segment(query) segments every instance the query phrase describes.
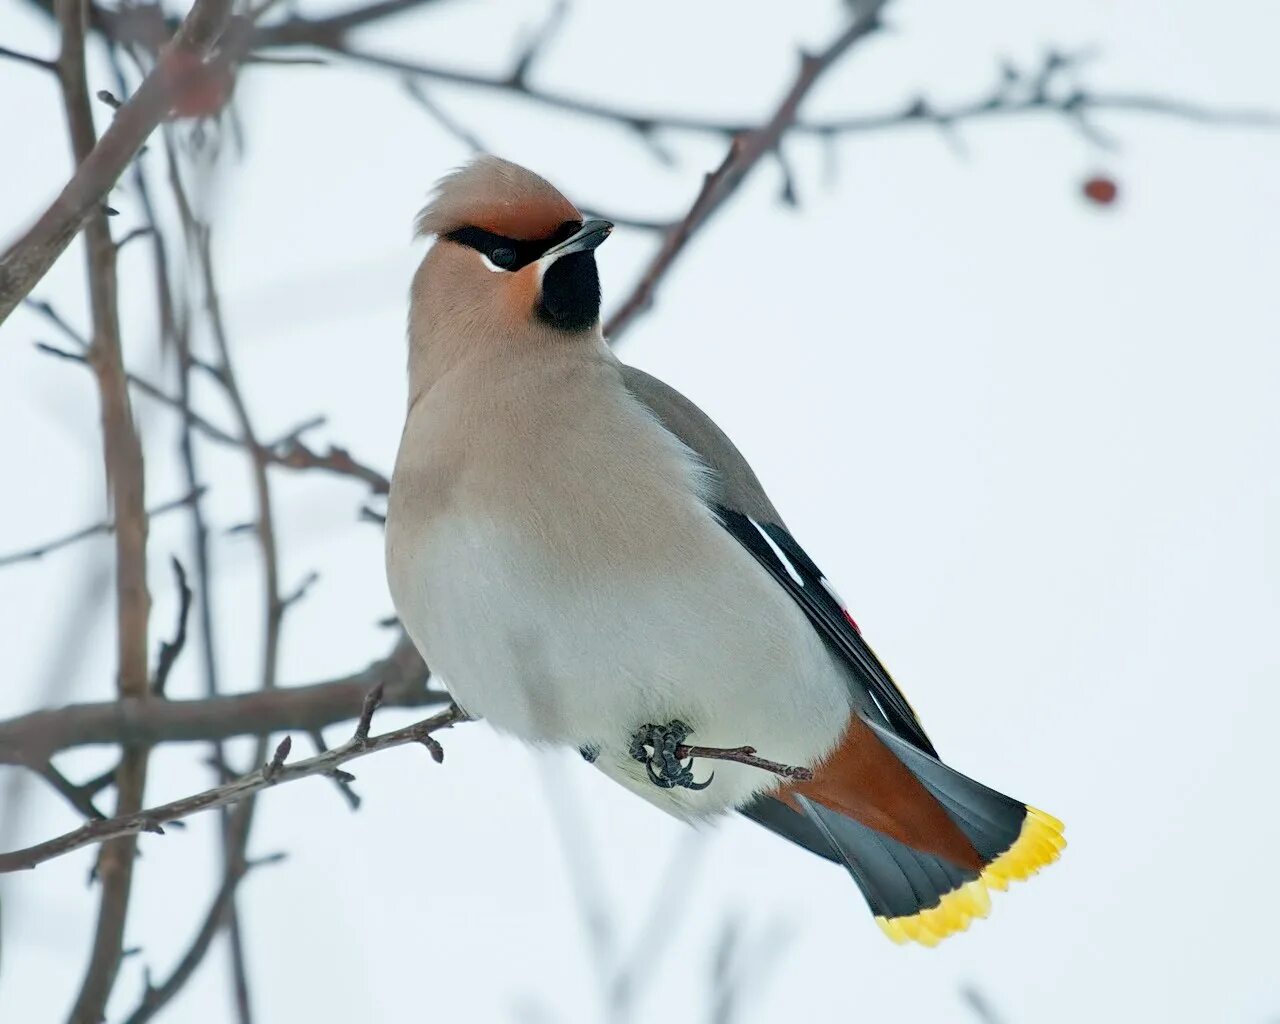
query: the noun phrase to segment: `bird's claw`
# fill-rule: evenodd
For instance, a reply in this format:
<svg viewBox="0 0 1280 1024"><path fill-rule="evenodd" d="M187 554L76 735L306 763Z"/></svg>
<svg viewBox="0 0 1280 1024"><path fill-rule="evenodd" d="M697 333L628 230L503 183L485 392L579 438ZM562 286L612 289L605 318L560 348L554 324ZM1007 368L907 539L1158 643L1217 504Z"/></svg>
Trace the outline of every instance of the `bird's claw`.
<svg viewBox="0 0 1280 1024"><path fill-rule="evenodd" d="M684 788L696 791L707 789L714 777L714 772L703 782L695 782L692 771L693 757L683 764L676 755L676 751L692 731L688 726L676 719L664 726L649 724L642 726L632 737L629 750L633 759L645 765L649 780L656 786L663 789Z"/></svg>

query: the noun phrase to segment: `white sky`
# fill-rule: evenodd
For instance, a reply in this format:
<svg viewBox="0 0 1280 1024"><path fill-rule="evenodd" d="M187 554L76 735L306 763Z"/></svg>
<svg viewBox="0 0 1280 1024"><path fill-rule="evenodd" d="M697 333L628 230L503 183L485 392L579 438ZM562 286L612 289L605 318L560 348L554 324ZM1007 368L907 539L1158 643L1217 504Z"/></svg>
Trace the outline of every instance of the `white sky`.
<svg viewBox="0 0 1280 1024"><path fill-rule="evenodd" d="M843 141L833 184L816 144L790 142L803 206L779 207L777 167L765 166L688 254L623 352L694 397L738 439L806 548L835 580L946 756L961 769L1063 817L1071 845L1060 865L997 899L993 918L932 952L887 944L846 874L741 821L714 830L691 861L638 1016L703 1020L714 940L730 919L770 955L767 973L751 958L740 1021L965 1020L959 986L974 983L1015 1024L1097 1020L1266 1021L1278 1015L1274 721L1280 713L1278 478L1280 135L1117 115L1099 119L1123 147L1101 154L1061 123L1037 117L960 128L965 157L919 127ZM289 852L289 861L251 875L241 893L261 1020L599 1020L594 952L575 907L544 788L553 779L603 883L619 943L629 950L686 831L567 758L549 767L477 724L446 736L443 768L409 748L355 765L365 809L353 816L326 781L295 784L263 798L252 853ZM265 436L323 411L328 437L389 468L402 414L404 291L418 257L408 226L433 180L466 154L383 76L332 67L251 70L238 90L249 152L221 184L215 231L224 302L249 398ZM1001 56L1034 61L1046 44L1099 46L1089 84L1280 110L1280 6L1253 2L900 3L889 11L897 30L867 44L821 86L811 113L893 109L921 89L941 103L985 89ZM581 3L537 73L544 85L651 109L762 117L794 69L795 49L830 37L838 8L826 0L773 6ZM0 330L0 552L28 546L104 515L93 387L87 374L32 351L49 327L23 310ZM389 611L376 528L355 522L361 491L341 481L277 474L286 581L317 568L323 579L288 621L282 678L298 683L343 673L383 654L390 639L373 624ZM586 205L656 217L681 211L722 143L670 135L677 165L665 168L624 132L495 97L432 92L499 152L537 168ZM0 573L0 715L111 694L110 608L67 622L110 545L100 541ZM0 1020L60 1021L81 977L97 895L84 887L88 851L5 881ZM162 838L146 836L125 964L110 1010L114 1022L137 1002L144 963L165 976L212 897L213 817ZM54 85L33 70L0 60L0 137L10 141L0 198L0 232L11 237L66 176L66 145ZM542 5L452 3L369 35L369 46L496 72ZM252 686L260 621L252 540L217 538L223 676L231 689ZM138 245L122 260L128 353L135 368L155 366L146 255ZM220 946L166 1018L199 1024L229 1020L227 960ZM247 519L252 500L241 460L209 451L210 515L220 527ZM180 495L172 417L144 403L152 501ZM208 785L202 749L168 747L153 757L150 803ZM184 550L185 524L168 518L152 529L156 633L167 636L174 601L165 556ZM607 300L619 298L653 243L623 230L599 253ZM71 812L42 789L32 793L11 842L32 842L75 825ZM0 44L52 54L51 32L17 0L2 0ZM83 324L81 251L74 248L37 291ZM1122 202L1103 212L1079 199L1079 182L1099 168L1120 180ZM174 697L198 693L197 658L188 653L170 685ZM107 764L107 751L85 751L60 762L77 777ZM136 223L136 202L120 191L118 231Z"/></svg>

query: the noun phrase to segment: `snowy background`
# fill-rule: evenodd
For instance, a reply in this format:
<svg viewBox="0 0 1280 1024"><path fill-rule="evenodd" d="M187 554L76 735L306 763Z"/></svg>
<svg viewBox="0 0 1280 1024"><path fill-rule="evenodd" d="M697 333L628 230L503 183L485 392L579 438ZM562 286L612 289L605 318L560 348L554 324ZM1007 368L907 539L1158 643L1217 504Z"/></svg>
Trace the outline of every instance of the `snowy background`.
<svg viewBox="0 0 1280 1024"><path fill-rule="evenodd" d="M263 797L250 855L287 851L288 861L253 872L240 892L260 1020L602 1021L598 956L645 964L639 1019L705 1021L719 937L738 935L739 1022L969 1019L961 988L978 986L1009 1024L1118 1020L1268 1022L1280 1015L1275 727L1280 711L1280 472L1280 248L1280 134L1125 115L1098 118L1122 148L1102 153L1052 115L962 125L962 156L933 128L901 128L839 142L834 167L817 142L789 141L802 205L780 206L777 165L765 165L690 250L620 354L690 394L734 436L957 767L1065 819L1070 846L1059 865L996 899L992 918L933 951L888 944L845 873L740 820L696 838L570 758L537 758L478 724L444 735L445 765L405 747L354 765L365 807L354 815L324 779L291 785ZM247 395L265 437L324 412L327 437L389 471L402 418L406 288L421 251L408 229L433 180L468 155L385 76L339 64L248 70L237 91L248 151L217 183L214 236L225 310ZM899 0L888 11L895 29L859 47L814 94L811 115L897 109L919 91L940 103L982 93L1004 56L1035 64L1048 46L1098 48L1083 76L1091 86L1280 111L1280 6L1262 0L1023 3ZM762 118L794 74L797 46L821 46L839 23L830 0L777 4L579 3L537 71L542 84L643 109ZM29 546L106 514L91 375L35 352L32 340L56 340L43 319L19 310L0 332L0 553ZM276 472L285 588L315 569L322 579L287 621L282 679L306 683L359 668L390 648L379 529L355 518L364 493L351 482ZM722 150L721 140L664 135L677 160L665 167L629 133L505 99L436 87L432 95L500 154L535 167L582 204L654 218L679 215ZM0 571L0 716L114 692L107 541ZM81 977L96 906L84 851L0 882L4 904L0 1020L36 1024L63 1019ZM123 968L108 1014L114 1022L137 1004L145 966L164 976L185 947L214 889L216 819L206 815L163 837L145 836ZM57 86L37 70L0 60L0 234L12 238L66 177L68 157ZM382 50L499 73L546 6L455 0L366 34ZM215 542L225 685L253 686L261 615L253 538L219 532ZM133 368L160 373L146 252L136 244L121 259L127 354ZM75 826L73 813L41 787L23 796L9 769L0 778L4 846L14 848ZM173 415L139 398L152 503L182 494ZM252 495L243 458L207 448L210 519L225 528L250 518ZM230 1017L225 950L220 946L164 1019L204 1024ZM164 746L151 759L149 804L210 785L203 748ZM173 516L152 523L151 561L156 635L167 635L175 601L166 555L185 552L186 523ZM621 297L654 244L650 235L620 229L599 254L607 304ZM52 55L53 29L22 2L0 0L0 45ZM82 251L73 246L35 293L85 324ZM1120 181L1120 201L1104 209L1081 198L1080 182L1100 170ZM110 751L89 749L59 760L75 778L109 765ZM197 659L188 652L170 683L171 696L198 695ZM587 929L575 892L598 887L609 920ZM138 222L136 202L120 190L116 233ZM231 422L211 391L201 399L219 422ZM670 927L643 932L656 902Z"/></svg>

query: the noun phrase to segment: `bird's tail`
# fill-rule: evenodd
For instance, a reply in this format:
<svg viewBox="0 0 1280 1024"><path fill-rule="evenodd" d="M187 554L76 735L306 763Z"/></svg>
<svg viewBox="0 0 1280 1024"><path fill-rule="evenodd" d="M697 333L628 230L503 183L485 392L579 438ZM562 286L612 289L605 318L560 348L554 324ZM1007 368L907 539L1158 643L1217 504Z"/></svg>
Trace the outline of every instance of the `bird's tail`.
<svg viewBox="0 0 1280 1024"><path fill-rule="evenodd" d="M1061 821L967 778L889 731L867 722L862 745L878 740L920 785L909 798L899 786L892 822L876 808L851 808L842 799L802 787L792 790L786 802L805 816L860 886L882 930L897 943L913 940L929 946L967 927L972 919L986 916L990 908L988 889L1006 890L1009 882L1027 879L1057 858L1065 845ZM929 816L941 810L967 841L965 858L958 858L943 839L934 838L935 849L953 853L949 856L921 850ZM924 813L906 805L925 801L934 805ZM916 824L899 827L903 820L915 816ZM932 836L944 833L934 822Z"/></svg>

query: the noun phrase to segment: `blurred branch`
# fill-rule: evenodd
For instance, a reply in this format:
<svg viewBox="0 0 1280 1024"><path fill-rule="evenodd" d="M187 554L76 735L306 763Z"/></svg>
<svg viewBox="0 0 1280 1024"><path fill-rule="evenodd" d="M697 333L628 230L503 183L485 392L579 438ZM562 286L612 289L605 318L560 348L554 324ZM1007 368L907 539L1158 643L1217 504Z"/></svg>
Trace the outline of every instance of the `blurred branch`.
<svg viewBox="0 0 1280 1024"><path fill-rule="evenodd" d="M0 556L0 568L24 561L37 560L53 552L72 545L79 541L96 536L111 535L115 529L115 520L106 520L78 530L28 549ZM205 488L199 488L184 496L154 507L146 512L149 518L163 515L169 512L197 504L205 492Z"/></svg>
<svg viewBox="0 0 1280 1024"><path fill-rule="evenodd" d="M56 73L58 69L57 61L42 58L6 47L0 46L0 57L27 64L46 71Z"/></svg>
<svg viewBox="0 0 1280 1024"><path fill-rule="evenodd" d="M961 989L961 996L963 1001L972 1012L976 1020L982 1024L1003 1024L1003 1019L983 992L973 985L963 985Z"/></svg>
<svg viewBox="0 0 1280 1024"><path fill-rule="evenodd" d="M959 123L1001 116L1043 113L1062 115L1075 123L1090 141L1096 141L1085 120L1090 113L1112 112L1149 114L1196 122L1249 127L1280 127L1280 112L1212 107L1150 94L1100 92L1081 86L1070 78L1090 54L1068 54L1050 48L1039 65L1028 69L1005 63L994 86L967 101L949 105L936 105L921 97L913 99L904 108L888 112L797 122L794 131L826 138L842 135L864 133L917 124L947 129Z"/></svg>
<svg viewBox="0 0 1280 1024"><path fill-rule="evenodd" d="M349 761L393 747L411 743L423 743L438 763L444 754L432 734L468 718L456 705L416 723L375 737L369 737L370 720L381 699L377 687L367 694L354 735L347 743L308 759L290 764L286 761L290 746L288 736L281 742L271 760L261 768L230 783L150 809L90 823L56 838L26 849L0 855L0 873L27 869L85 846L124 836L135 836L143 832L164 833L164 825L206 810L237 803L269 787L313 776L330 774Z"/></svg>
<svg viewBox="0 0 1280 1024"><path fill-rule="evenodd" d="M74 120L79 123L75 169L63 190L32 227L0 257L0 324L4 321L22 298L28 294L87 221L97 220L95 213L145 141L169 109L172 96L163 61L156 66L129 100L122 105L100 140L92 141L92 120L83 72L83 8L79 1L59 0L59 18L64 30L63 56L59 58L60 77L73 55L80 68L78 92L84 96ZM163 48L164 55L181 53L202 62L224 30L230 14L231 0L196 0L174 38ZM82 151L82 143L87 136L90 146Z"/></svg>
<svg viewBox="0 0 1280 1024"><path fill-rule="evenodd" d="M708 174L688 213L665 233L661 245L629 295L605 324L605 336L615 342L635 320L650 308L658 285L671 268L691 238L737 189L763 157L776 150L783 135L794 124L800 105L825 72L842 58L855 43L875 32L880 26L880 13L887 0L865 0L844 30L818 55L803 54L798 75L772 116L761 127L735 136L724 159L716 170Z"/></svg>
<svg viewBox="0 0 1280 1024"><path fill-rule="evenodd" d="M148 976L144 993L137 1008L125 1019L125 1024L143 1024L155 1017L189 981L207 954L218 932L230 921L234 908L234 898L239 885L252 869L284 860L284 854L277 854L270 857L245 862L232 871L225 873L211 905L187 950L167 978L158 985L152 985Z"/></svg>
<svg viewBox="0 0 1280 1024"><path fill-rule="evenodd" d="M117 690L121 698L144 700L148 697L148 626L150 603L146 574L147 518L142 450L132 411L124 372L118 309L116 250L104 208L96 202L86 203L75 218L64 221L71 230L55 231L53 244L31 246L32 265L47 268L83 222L85 230L92 338L85 356L98 385L105 473L114 517L117 635ZM71 1021L93 1024L101 1020L118 972L132 886L137 839L127 835L102 846L95 872L101 884L99 910L88 965L70 1016ZM62 35L57 70L78 175L93 160L98 147L85 65L85 12L81 0L55 0L55 12ZM142 807L148 754L145 746L125 746L115 773L116 814L130 816ZM7 291L11 252L0 260L0 323L19 297ZM123 163L110 180L100 180L101 199L123 168ZM20 250L18 267L26 267Z"/></svg>
<svg viewBox="0 0 1280 1024"><path fill-rule="evenodd" d="M203 290L204 306L217 353L217 362L209 372L222 387L231 404L240 432L240 442L249 458L257 514L255 532L261 556L264 618L260 690L266 693L276 688L283 620L291 602L281 595L277 530L267 467L270 461L267 449L261 444L238 381L223 318L214 269L210 227L195 220L183 185L174 145L167 131L164 140L171 189L180 213L189 248L193 252ZM244 873L249 839L257 801L251 796L239 802L223 823L224 887L230 887L228 912L233 911L235 882ZM233 996L240 1024L252 1024L247 965L238 933L232 933ZM266 756L268 736L259 736L253 759L260 765ZM298 590L299 599L305 592L306 584ZM301 427L289 436L296 437ZM171 985L168 992L178 991Z"/></svg>
<svg viewBox="0 0 1280 1024"><path fill-rule="evenodd" d="M193 593L187 581L186 573L180 561L172 557L171 562L179 592L179 607L174 636L171 641L162 641L157 661L157 666L151 684L151 692L156 696L163 697L169 676L175 663L185 647L187 636L189 615L192 601Z"/></svg>
<svg viewBox="0 0 1280 1024"><path fill-rule="evenodd" d="M262 692L251 692L194 700L141 700L133 698L43 710L0 722L0 764L26 765L34 758L47 758L60 750L89 745L112 744L117 745L220 740L242 735L259 736L287 730L311 731L355 718L369 689L381 683L384 688L383 705L408 708L428 706L448 701L447 693L427 689L428 671L410 640L402 634L390 654L355 674L323 682Z"/></svg>
<svg viewBox="0 0 1280 1024"><path fill-rule="evenodd" d="M296 428L283 438L260 445L257 453L269 464L299 470L318 470L356 479L366 484L374 494L384 495L389 492L390 480L385 474L355 459L346 448L332 445L322 452L312 448L302 441ZM171 395L158 385L135 373L126 373L130 385L142 394L177 412L183 420L208 439L224 446L244 448L247 442L192 410L186 398ZM87 365L86 355L38 342L37 347L40 351L67 361ZM31 306L69 331L74 332L48 303L34 301Z"/></svg>

